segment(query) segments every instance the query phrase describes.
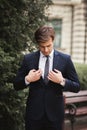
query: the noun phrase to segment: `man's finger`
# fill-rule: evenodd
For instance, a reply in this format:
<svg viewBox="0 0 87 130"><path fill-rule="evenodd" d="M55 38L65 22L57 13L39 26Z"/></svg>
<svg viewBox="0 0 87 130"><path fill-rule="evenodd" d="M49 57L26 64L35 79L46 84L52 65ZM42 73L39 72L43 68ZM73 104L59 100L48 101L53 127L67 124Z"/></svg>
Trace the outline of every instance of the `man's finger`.
<svg viewBox="0 0 87 130"><path fill-rule="evenodd" d="M56 69L54 69L54 72L58 73L61 72Z"/></svg>

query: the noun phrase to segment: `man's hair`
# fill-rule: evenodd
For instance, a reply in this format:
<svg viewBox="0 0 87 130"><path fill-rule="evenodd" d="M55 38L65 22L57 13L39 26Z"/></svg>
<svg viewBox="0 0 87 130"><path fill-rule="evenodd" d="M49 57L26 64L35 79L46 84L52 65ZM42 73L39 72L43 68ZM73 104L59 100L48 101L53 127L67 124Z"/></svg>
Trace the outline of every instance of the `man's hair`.
<svg viewBox="0 0 87 130"><path fill-rule="evenodd" d="M38 44L40 43L44 43L48 41L51 36L52 40L54 40L55 32L53 28L51 27L45 26L41 26L40 28L36 30L35 35L35 39Z"/></svg>

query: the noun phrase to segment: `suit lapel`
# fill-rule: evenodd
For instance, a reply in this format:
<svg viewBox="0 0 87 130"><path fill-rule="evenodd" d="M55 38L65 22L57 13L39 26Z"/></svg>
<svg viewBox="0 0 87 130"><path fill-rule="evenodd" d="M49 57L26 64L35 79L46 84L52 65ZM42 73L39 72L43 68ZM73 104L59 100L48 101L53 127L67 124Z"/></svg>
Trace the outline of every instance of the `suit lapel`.
<svg viewBox="0 0 87 130"><path fill-rule="evenodd" d="M56 69L60 68L60 59L59 54L55 49L54 51L53 64L53 70Z"/></svg>
<svg viewBox="0 0 87 130"><path fill-rule="evenodd" d="M40 51L37 51L36 55L35 53L35 57L34 66L37 71L39 68L39 61L40 55ZM44 81L42 77L42 75L39 81L42 85L45 85Z"/></svg>
<svg viewBox="0 0 87 130"><path fill-rule="evenodd" d="M53 71L55 69L59 70L60 66L60 59L59 52L55 50L54 50L53 63L53 69L52 67ZM53 82L49 81L48 84L49 85Z"/></svg>
<svg viewBox="0 0 87 130"><path fill-rule="evenodd" d="M34 69L38 70L39 62L40 52L38 50L35 55L35 59L34 57L32 66L34 66Z"/></svg>

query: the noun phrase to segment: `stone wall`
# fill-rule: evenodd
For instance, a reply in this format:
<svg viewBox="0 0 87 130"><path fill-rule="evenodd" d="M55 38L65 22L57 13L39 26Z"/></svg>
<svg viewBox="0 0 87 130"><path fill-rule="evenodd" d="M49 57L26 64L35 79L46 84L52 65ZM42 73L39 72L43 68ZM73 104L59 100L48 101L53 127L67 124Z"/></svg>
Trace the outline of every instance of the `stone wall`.
<svg viewBox="0 0 87 130"><path fill-rule="evenodd" d="M50 9L47 10L47 14L50 16L48 17L52 19L59 18L57 19L62 19L62 30L61 37L62 35L61 42L61 48L58 48L59 50L64 52L65 53L70 54L73 60L73 61L83 63L87 63L87 29L86 29L87 16L83 15L87 12L86 4L85 4L79 0L79 2L78 3L74 3L74 1L72 0L73 1L73 5L69 0L69 4L68 2L62 3L62 1L58 2L57 0L54 0L54 4L48 8Z"/></svg>

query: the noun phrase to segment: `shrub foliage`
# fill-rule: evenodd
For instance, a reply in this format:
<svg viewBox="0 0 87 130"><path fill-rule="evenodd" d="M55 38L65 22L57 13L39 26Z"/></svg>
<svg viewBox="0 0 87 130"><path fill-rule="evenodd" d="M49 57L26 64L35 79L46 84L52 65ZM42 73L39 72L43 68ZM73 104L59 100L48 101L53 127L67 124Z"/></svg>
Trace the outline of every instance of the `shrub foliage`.
<svg viewBox="0 0 87 130"><path fill-rule="evenodd" d="M80 83L81 89L82 90L87 90L87 64L75 64L78 75Z"/></svg>
<svg viewBox="0 0 87 130"><path fill-rule="evenodd" d="M15 92L14 88L13 87L13 80L15 75L17 71L22 57L23 57L23 53L22 52L27 50L28 48L28 51L32 51L36 48L33 46L35 46L34 42L33 35L35 31L38 27L39 26L45 23L45 21L47 18L45 15L45 9L52 3L51 0L5 0L0 0L0 130L23 130L24 128L24 121L25 101L26 97L25 94L27 94L20 91L21 92Z"/></svg>

